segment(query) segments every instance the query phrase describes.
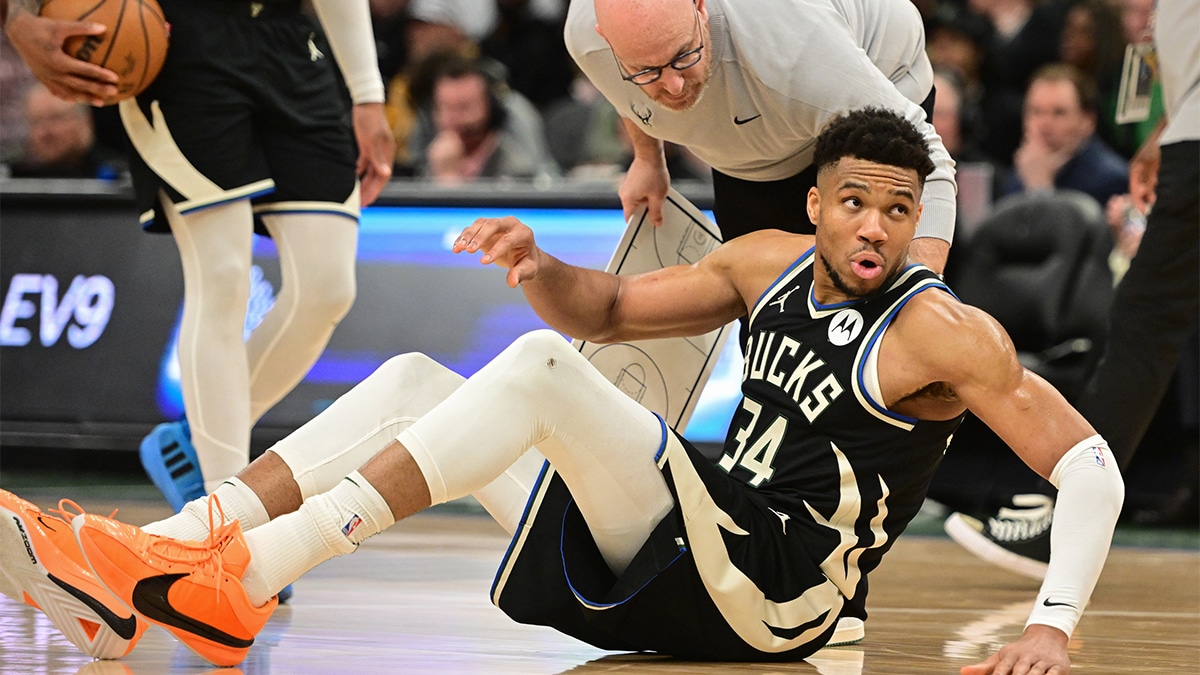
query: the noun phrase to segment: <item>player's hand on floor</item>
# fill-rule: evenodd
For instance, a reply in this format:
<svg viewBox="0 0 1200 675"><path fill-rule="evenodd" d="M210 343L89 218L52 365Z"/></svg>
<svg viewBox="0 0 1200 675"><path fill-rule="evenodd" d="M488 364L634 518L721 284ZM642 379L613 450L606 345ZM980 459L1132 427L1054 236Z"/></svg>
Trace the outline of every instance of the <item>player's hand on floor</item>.
<svg viewBox="0 0 1200 675"><path fill-rule="evenodd" d="M1070 670L1070 662L1067 653L1067 637L1062 631L1048 626L1033 624L1028 627L1020 639L1003 647L997 652L983 662L963 667L960 671L961 675L1067 675Z"/></svg>

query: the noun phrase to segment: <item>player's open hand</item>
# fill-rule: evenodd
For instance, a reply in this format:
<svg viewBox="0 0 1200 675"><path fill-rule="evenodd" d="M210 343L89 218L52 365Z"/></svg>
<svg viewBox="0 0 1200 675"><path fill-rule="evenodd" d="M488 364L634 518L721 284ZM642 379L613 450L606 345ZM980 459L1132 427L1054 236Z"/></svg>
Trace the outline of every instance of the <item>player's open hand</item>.
<svg viewBox="0 0 1200 675"><path fill-rule="evenodd" d="M540 250L536 245L532 229L514 217L508 216L501 218L480 218L465 229L455 241L452 248L453 253L483 253L480 259L481 264L496 264L509 270L505 280L510 288L516 288L521 282L535 278L537 274Z"/></svg>
<svg viewBox="0 0 1200 675"><path fill-rule="evenodd" d="M361 184L361 200L363 207L373 203L392 176L396 147L395 139L388 124L382 103L364 103L353 106L353 126L359 152L356 169Z"/></svg>
<svg viewBox="0 0 1200 675"><path fill-rule="evenodd" d="M964 667L960 670L961 675L1067 675L1070 670L1070 662L1067 653L1067 637L1061 630L1040 624L1031 624L1025 631L1021 638L1005 646L986 660L980 663Z"/></svg>
<svg viewBox="0 0 1200 675"><path fill-rule="evenodd" d="M102 35L108 30L104 25L91 22L66 21L41 17L14 6L5 29L14 47L39 81L43 83L52 94L68 101L100 105L117 95L118 76L115 72L69 55L64 50L64 43L71 37L81 35Z"/></svg>

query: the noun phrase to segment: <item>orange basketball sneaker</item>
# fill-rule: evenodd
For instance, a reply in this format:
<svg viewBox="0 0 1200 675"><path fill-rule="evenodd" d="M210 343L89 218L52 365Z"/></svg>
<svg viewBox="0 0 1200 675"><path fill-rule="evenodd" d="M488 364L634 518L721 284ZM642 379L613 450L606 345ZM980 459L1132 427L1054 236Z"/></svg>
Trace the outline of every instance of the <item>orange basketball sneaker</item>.
<svg viewBox="0 0 1200 675"><path fill-rule="evenodd" d="M0 592L18 602L23 602L40 610L79 649L93 658L110 659L121 657L131 652L148 625L139 620L93 576L75 538L70 524L61 518L41 512L35 505L7 491L0 490ZM78 505L63 499L59 512L68 517L67 507L79 512Z"/></svg>
<svg viewBox="0 0 1200 675"><path fill-rule="evenodd" d="M119 599L145 620L163 627L201 657L218 666L232 666L241 662L278 603L276 597L260 608L251 605L241 581L251 557L238 521L224 522L224 515L220 512L220 526L212 527L214 509L220 510L218 500L210 498L210 534L206 542L181 541L149 534L136 527L92 514L78 516L72 523L80 547L97 578Z"/></svg>

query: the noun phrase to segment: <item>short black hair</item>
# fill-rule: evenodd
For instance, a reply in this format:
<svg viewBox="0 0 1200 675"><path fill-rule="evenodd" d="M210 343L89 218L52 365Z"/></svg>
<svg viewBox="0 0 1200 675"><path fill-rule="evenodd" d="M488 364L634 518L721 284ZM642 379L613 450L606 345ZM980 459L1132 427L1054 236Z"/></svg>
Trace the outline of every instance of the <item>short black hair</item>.
<svg viewBox="0 0 1200 675"><path fill-rule="evenodd" d="M914 124L892 111L876 107L869 107L852 111L831 121L821 132L816 141L813 162L819 173L834 165L843 157L852 157L875 163L916 170L921 186L935 167L925 140Z"/></svg>

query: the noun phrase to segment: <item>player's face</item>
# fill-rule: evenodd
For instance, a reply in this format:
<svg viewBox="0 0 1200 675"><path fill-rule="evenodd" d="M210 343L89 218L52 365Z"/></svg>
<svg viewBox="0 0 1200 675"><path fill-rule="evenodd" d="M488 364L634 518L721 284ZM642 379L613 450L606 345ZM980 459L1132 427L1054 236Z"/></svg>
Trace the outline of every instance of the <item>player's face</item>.
<svg viewBox="0 0 1200 675"><path fill-rule="evenodd" d="M845 157L818 176L818 186L810 190L808 198L808 215L816 225L816 252L823 264L817 270L817 294L819 302L826 303L867 296L884 287L907 264L908 248L915 231L920 212L921 187L916 171L849 157Z"/></svg>

